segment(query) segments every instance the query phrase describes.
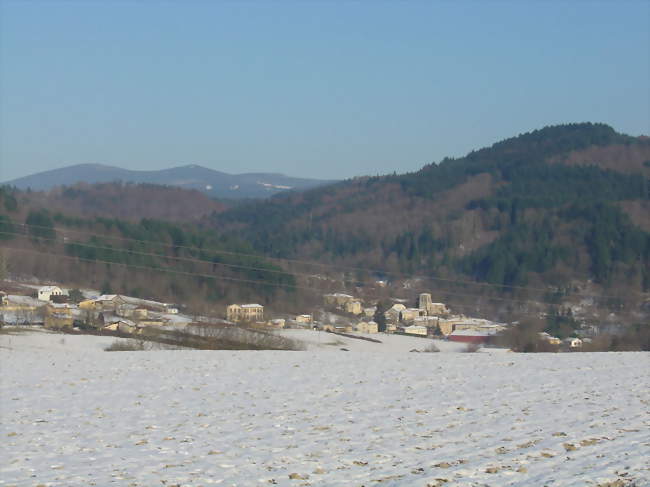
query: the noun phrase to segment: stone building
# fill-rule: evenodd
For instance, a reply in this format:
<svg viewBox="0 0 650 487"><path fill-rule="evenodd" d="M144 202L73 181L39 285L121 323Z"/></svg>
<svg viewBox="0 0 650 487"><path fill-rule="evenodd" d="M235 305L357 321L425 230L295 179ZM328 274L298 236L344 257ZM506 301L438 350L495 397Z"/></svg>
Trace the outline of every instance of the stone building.
<svg viewBox="0 0 650 487"><path fill-rule="evenodd" d="M227 307L227 321L240 322L246 321L249 322L263 321L264 306L257 304L232 304Z"/></svg>

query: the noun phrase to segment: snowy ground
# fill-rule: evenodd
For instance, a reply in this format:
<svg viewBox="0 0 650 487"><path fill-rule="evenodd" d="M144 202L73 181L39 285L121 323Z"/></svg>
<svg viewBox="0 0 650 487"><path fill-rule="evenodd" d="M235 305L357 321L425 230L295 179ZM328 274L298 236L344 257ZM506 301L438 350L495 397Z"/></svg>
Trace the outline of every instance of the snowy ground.
<svg viewBox="0 0 650 487"><path fill-rule="evenodd" d="M649 380L650 353L559 354L467 353L413 353L357 351L255 352L207 351L103 352L105 338L23 333L19 335L0 335L0 485L106 486L221 485L430 486L570 486L597 485L620 479L638 486L650 485Z"/></svg>
<svg viewBox="0 0 650 487"><path fill-rule="evenodd" d="M467 344L450 342L442 340L434 340L423 337L418 337L380 333L374 334L362 334L354 332L348 333L352 335L370 338L374 340L379 340L381 343L347 337L322 331L293 329L286 329L279 332L284 336L298 340L306 344L309 351L340 351L342 347L349 351L356 352L399 353L409 352L413 350L422 351L433 344L442 352L461 352L467 349Z"/></svg>

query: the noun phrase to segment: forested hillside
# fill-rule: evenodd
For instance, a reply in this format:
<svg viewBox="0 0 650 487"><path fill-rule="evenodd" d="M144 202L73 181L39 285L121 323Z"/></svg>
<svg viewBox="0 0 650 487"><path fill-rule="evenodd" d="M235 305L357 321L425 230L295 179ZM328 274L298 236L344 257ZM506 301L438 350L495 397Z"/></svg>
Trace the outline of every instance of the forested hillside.
<svg viewBox="0 0 650 487"><path fill-rule="evenodd" d="M142 184L111 182L94 184L79 183L71 186L59 186L47 191L23 191L17 192L24 208L45 208L68 215L88 218L101 217L117 218L132 221L138 221L143 218L149 218L172 221L196 221L214 212L222 212L227 206L196 190L188 190L175 187L140 183Z"/></svg>
<svg viewBox="0 0 650 487"><path fill-rule="evenodd" d="M544 298L545 293L528 292L524 289L564 289L593 287L599 294L637 296L635 307L644 300L642 293L650 291L650 212L646 212L650 194L650 139L619 134L607 125L584 123L549 127L508 139L460 158L430 164L411 174L357 179L303 193L278 196L262 204L249 204L213 216L213 227L249 241L259 251L269 255L304 259L345 266L375 269L389 276L433 277L442 294L452 288L445 281L481 282L493 286L484 286L480 294Z"/></svg>
<svg viewBox="0 0 650 487"><path fill-rule="evenodd" d="M105 293L119 293L188 305L190 311L222 315L225 303L240 300L256 300L267 304L280 296L291 295L295 287L295 278L256 253L249 244L235 237L224 235L189 222L181 223L149 218L135 218L144 207L147 212L147 202L134 206L130 220L102 216L84 217L43 208L40 194L28 193L5 187L0 189L0 252L3 274L25 279L35 277L40 281L50 280L70 286L98 289ZM173 189L171 194L191 200L195 196L188 191ZM155 188L145 187L141 195L160 194ZM87 198L83 191L91 193L92 189L86 189L69 197ZM100 185L100 194L107 188Z"/></svg>
<svg viewBox="0 0 650 487"><path fill-rule="evenodd" d="M305 302L316 303L327 290L346 290L372 300L390 296L410 299L416 292L429 291L456 311L512 321L520 315L550 317L553 326L575 326L574 312L590 313L599 320L645 320L650 312L650 138L621 135L607 125L586 123L549 127L499 142L458 159L446 159L409 174L359 178L306 191L282 194L264 201L242 204L229 209L197 192L156 186L119 184L81 185L44 192L25 192L5 187L0 195L0 231L10 271L142 296L192 303L195 308L217 308L236 300L256 301L295 311ZM376 286L379 279L389 287Z"/></svg>

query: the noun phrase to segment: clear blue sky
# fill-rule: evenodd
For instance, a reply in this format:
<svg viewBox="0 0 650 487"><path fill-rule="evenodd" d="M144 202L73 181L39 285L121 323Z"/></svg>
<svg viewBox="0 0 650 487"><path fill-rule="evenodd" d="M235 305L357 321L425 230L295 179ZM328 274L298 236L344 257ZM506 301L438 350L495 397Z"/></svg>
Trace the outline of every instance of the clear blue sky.
<svg viewBox="0 0 650 487"><path fill-rule="evenodd" d="M650 133L650 1L481 2L335 2L89 1L65 2L0 0L0 181L71 164L93 162L137 169L153 169L196 163L231 173L270 171L305 177L334 178L409 171L447 156L457 156L510 136L550 124L585 121L604 122L632 136Z"/></svg>

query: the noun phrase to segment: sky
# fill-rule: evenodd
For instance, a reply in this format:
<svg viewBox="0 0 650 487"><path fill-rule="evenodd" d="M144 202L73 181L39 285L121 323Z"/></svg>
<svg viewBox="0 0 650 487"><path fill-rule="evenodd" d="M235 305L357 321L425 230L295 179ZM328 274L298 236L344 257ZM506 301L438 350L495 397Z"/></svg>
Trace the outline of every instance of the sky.
<svg viewBox="0 0 650 487"><path fill-rule="evenodd" d="M71 164L98 163L145 171L195 163L228 173L279 172L293 176L332 179L410 171L448 156L456 157L514 135L553 124L584 121L603 122L631 135L650 134L650 1L501 2L495 1L266 1L262 2L158 1L0 1L0 182Z"/></svg>

